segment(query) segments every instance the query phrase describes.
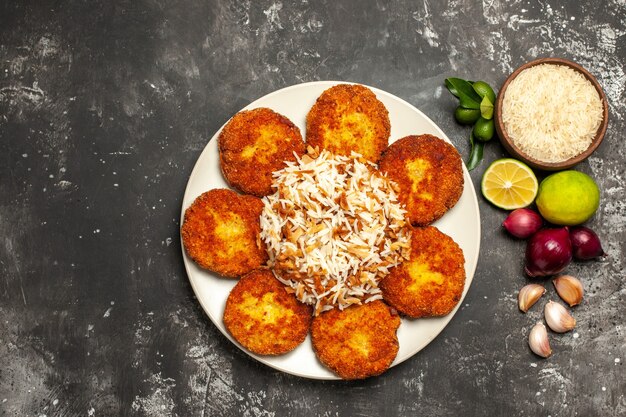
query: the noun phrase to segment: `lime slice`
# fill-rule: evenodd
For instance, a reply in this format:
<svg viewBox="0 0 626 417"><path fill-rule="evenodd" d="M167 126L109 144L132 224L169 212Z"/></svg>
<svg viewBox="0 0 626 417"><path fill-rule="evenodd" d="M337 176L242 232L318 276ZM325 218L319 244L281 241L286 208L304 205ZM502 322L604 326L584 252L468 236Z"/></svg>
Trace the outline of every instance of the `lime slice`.
<svg viewBox="0 0 626 417"><path fill-rule="evenodd" d="M538 182L536 177L532 170L525 164L517 160L510 158L503 158L495 161L489 166L483 175L481 185L482 194L487 200L496 206L504 209L511 210L528 206L534 201L538 191Z"/></svg>

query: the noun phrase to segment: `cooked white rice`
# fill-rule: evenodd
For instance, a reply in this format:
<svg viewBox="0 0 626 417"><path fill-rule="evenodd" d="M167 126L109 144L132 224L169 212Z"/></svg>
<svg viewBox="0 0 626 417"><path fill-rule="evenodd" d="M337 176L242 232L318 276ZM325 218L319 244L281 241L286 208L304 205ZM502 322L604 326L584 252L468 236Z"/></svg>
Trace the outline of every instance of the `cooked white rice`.
<svg viewBox="0 0 626 417"><path fill-rule="evenodd" d="M326 151L319 152L309 147L309 153L296 161L287 163L287 167L274 173L273 187L278 191L263 199L265 207L261 217L261 237L267 246L270 266L279 280L295 293L300 302L315 306L315 314L337 307L343 309L350 305L382 299L378 283L395 266L408 257L410 249L410 231L405 220L405 212L398 202L395 184L377 171L376 166L354 152L351 157L333 155Z"/></svg>

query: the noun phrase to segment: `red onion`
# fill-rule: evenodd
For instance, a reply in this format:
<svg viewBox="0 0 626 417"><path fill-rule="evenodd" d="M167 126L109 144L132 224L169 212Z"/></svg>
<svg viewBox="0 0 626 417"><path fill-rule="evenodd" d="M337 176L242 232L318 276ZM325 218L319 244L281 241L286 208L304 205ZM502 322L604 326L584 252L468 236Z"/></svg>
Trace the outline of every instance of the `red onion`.
<svg viewBox="0 0 626 417"><path fill-rule="evenodd" d="M536 211L526 208L522 208L512 211L504 221L502 225L509 233L518 238L525 239L531 236L541 228L543 222L541 216Z"/></svg>
<svg viewBox="0 0 626 417"><path fill-rule="evenodd" d="M572 251L568 228L565 227L556 229L550 228L543 229L534 234L528 242L526 252L526 258L525 273L531 277L539 277L553 275L562 272L572 259Z"/></svg>
<svg viewBox="0 0 626 417"><path fill-rule="evenodd" d="M570 229L570 239L573 251L574 258L581 260L588 260L604 256L606 255L601 245L600 239L595 232L588 228L583 226L578 226Z"/></svg>

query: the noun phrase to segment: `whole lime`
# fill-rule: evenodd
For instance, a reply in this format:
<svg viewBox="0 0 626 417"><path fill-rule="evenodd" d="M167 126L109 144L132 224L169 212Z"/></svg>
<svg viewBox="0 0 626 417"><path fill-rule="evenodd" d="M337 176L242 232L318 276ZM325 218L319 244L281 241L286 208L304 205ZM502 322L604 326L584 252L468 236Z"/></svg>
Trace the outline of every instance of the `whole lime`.
<svg viewBox="0 0 626 417"><path fill-rule="evenodd" d="M583 223L593 216L599 206L600 191L597 185L592 178L582 172L571 170L566 170L547 176L540 184L537 197L535 202L539 211L544 218L551 223L561 225L575 225Z"/></svg>
<svg viewBox="0 0 626 417"><path fill-rule="evenodd" d="M494 121L485 119L481 116L476 122L473 129L473 133L475 138L483 142L486 142L492 139L494 135Z"/></svg>
<svg viewBox="0 0 626 417"><path fill-rule="evenodd" d="M471 125L475 123L479 118L481 114L479 109L468 109L458 106L455 112L455 117L458 122L465 125Z"/></svg>
<svg viewBox="0 0 626 417"><path fill-rule="evenodd" d="M482 81L475 81L472 86L476 93L482 98L486 96L492 104L495 104L496 96L492 88L486 82Z"/></svg>

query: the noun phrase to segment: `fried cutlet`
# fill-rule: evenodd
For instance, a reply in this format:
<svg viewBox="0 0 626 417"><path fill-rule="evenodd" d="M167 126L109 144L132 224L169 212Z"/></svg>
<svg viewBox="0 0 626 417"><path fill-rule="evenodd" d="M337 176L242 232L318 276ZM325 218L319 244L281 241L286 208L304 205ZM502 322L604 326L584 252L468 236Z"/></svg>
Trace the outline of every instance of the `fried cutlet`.
<svg viewBox="0 0 626 417"><path fill-rule="evenodd" d="M303 342L309 330L312 319L312 311L310 306L300 303L293 294L287 292L285 286L275 278L270 270L263 269L254 271L242 277L231 291L227 299L223 318L225 326L230 333L239 343L252 352L261 355L278 355L291 351Z"/></svg>
<svg viewBox="0 0 626 417"><path fill-rule="evenodd" d="M447 315L460 300L462 295L465 281L464 256L462 250L453 239L432 226L422 228L415 228L412 233L411 244L411 251L409 260L394 268L390 272L379 284L385 301L400 312L413 318Z"/></svg>
<svg viewBox="0 0 626 417"><path fill-rule="evenodd" d="M319 97L307 115L306 141L309 146L325 149L335 154L344 155L350 155L352 151L359 153L367 159L375 163L379 160L381 153L387 146L390 133L390 123L387 109L376 97L374 93L366 87L359 85L339 84L324 91Z"/></svg>
<svg viewBox="0 0 626 417"><path fill-rule="evenodd" d="M407 136L393 143L384 151L379 164L379 169L398 185L400 189L398 197L400 202L404 204L410 221L415 226L425 226L440 218L457 203L463 191L464 182L461 157L456 149L450 144L432 135L425 134L417 136Z"/></svg>
<svg viewBox="0 0 626 417"><path fill-rule="evenodd" d="M239 112L225 125L218 138L218 144L221 169L224 176L229 185L243 192L260 197L274 193L271 186L273 172L282 169L285 165L285 161L295 161L294 153L301 156L305 151L305 145L299 129L286 117L268 108L258 108L251 110Z"/></svg>
<svg viewBox="0 0 626 417"><path fill-rule="evenodd" d="M181 232L184 247L188 255L201 267L228 277L236 277L249 272L265 264L268 258L265 248L260 238L260 216L264 206L260 199L252 196L242 195L227 189L214 189L200 195L186 210Z"/></svg>
<svg viewBox="0 0 626 417"><path fill-rule="evenodd" d="M344 310L334 309L323 313L313 319L311 332L314 351L321 362L343 379L361 379L373 376L379 375L389 368L397 354L399 346L396 332L400 324L400 319L397 313L382 301L374 301L361 305L353 305Z"/></svg>

